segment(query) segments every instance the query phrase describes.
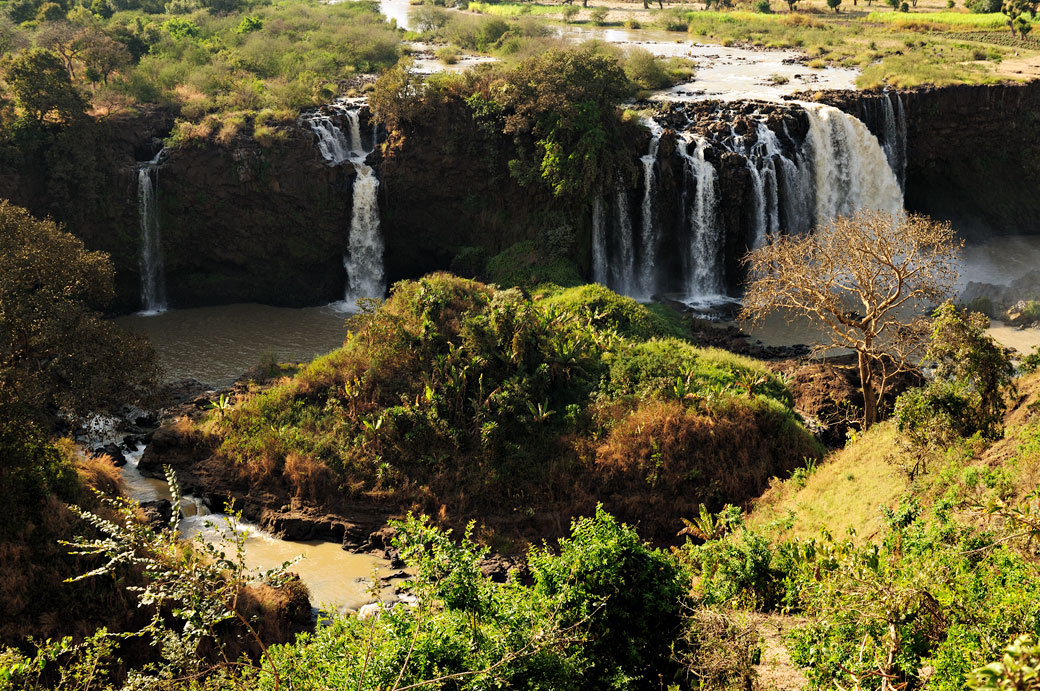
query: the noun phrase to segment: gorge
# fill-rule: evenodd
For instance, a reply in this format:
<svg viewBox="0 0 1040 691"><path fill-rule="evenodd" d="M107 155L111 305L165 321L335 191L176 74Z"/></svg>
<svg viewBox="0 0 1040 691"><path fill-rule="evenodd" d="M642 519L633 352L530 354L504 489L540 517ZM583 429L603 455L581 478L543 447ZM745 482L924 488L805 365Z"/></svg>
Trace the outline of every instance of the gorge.
<svg viewBox="0 0 1040 691"><path fill-rule="evenodd" d="M511 155L509 142L482 134L462 111L445 108L395 134L382 151L375 149L368 110L355 104L338 112L334 106L294 127L283 127L279 138L265 145L241 135L228 142L205 140L159 153L154 141L169 123L160 113L145 113L112 131L98 123L89 145L114 144L93 189L111 189L112 205L78 204L74 214L60 197L38 197L29 181L47 173L37 163L0 178L5 196L65 222L91 246L111 252L117 267L118 307L125 311L155 309L162 301L152 274L165 263L167 302L179 307L245 301L290 306L322 304L378 294L395 280L449 267L460 248L479 247L491 255L537 235L538 217L562 211L554 200L511 179L505 165ZM655 293L738 295L742 252L777 227L803 233L811 221L873 199L876 207L892 208L905 188L905 208L950 219L970 241L993 235L1035 232L1027 220L1037 204L1030 155L1038 149L1027 122L1040 97L1035 84L933 88L897 93L819 92L817 104L700 101L661 106L654 133L640 127L622 146L631 152L633 172L573 219L574 261L587 277L600 277L613 287L644 299ZM163 156L161 194L144 195L145 172L156 155ZM161 228L162 256L147 248L150 231L134 241L123 228ZM972 191L986 184L996 191L994 204L983 204ZM722 113L740 116L739 130L717 124ZM863 185L835 195L843 180L861 180ZM116 192L133 172L133 194ZM959 148L944 145L950 139L961 139ZM463 195L446 194L448 188L466 190ZM841 117L826 103L856 118Z"/></svg>

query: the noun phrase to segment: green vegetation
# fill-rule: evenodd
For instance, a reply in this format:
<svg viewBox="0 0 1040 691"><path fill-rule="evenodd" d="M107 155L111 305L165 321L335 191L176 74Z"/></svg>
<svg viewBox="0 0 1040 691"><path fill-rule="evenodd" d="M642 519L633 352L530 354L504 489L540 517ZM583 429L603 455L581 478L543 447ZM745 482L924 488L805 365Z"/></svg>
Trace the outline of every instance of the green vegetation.
<svg viewBox="0 0 1040 691"><path fill-rule="evenodd" d="M1008 396L1014 392L1013 379L1014 367L1004 349L985 333L990 321L982 314L959 311L951 303L946 303L936 312L931 340L925 359L936 363L934 379L925 387L904 392L897 401L895 415L900 432L915 446L936 445L946 447L955 439L980 434L988 438L999 438L1003 433L1002 424Z"/></svg>
<svg viewBox="0 0 1040 691"><path fill-rule="evenodd" d="M34 120L67 120L87 106L102 117L125 111L139 103L155 103L208 130L224 130L224 136L266 119L293 120L300 109L329 101L341 91L341 85L358 74L376 72L393 65L399 57L398 34L381 20L376 3L360 2L329 4L315 2L199 3L192 0L175 0L165 5L134 1L115 4L100 0L87 7L29 1L3 3L3 9L15 24L7 23L3 31L14 54L0 69L17 109L7 117L21 113Z"/></svg>
<svg viewBox="0 0 1040 691"><path fill-rule="evenodd" d="M129 402L139 401L158 377L155 355L143 339L129 335L103 318L99 312L113 296L113 269L105 254L86 251L82 242L49 221L37 221L25 210L3 200L0 204L0 405L49 428L56 420L79 421L92 414L110 413Z"/></svg>
<svg viewBox="0 0 1040 691"><path fill-rule="evenodd" d="M378 119L394 131L423 123L426 115L466 106L481 135L491 142L504 137L512 140L515 157L508 161L509 174L522 185L541 185L558 199L576 202L615 182L617 174L630 172L633 164L626 148L618 145L637 126L618 108L624 99L635 94L640 86L625 74L626 62L610 47L592 41L574 48L541 50L513 65L485 65L461 75L442 75L425 81L408 72L404 64L387 71L375 84L369 101ZM532 247L522 243L506 251L518 256L490 260L488 267L493 280L525 285L530 282L521 277L504 279L505 272L528 270L522 255L532 252ZM499 19L477 18L472 39L479 48L504 37L508 26ZM566 267L554 266L545 280L573 286L575 277L560 277ZM633 80L650 78L658 72L637 65L641 57L637 54ZM548 232L574 233L566 225L547 221L541 226ZM544 242L540 250L558 247L567 237ZM450 32L458 30L458 21L444 25L439 31ZM667 63L675 75L683 70ZM469 40L457 39L456 44L467 45Z"/></svg>
<svg viewBox="0 0 1040 691"><path fill-rule="evenodd" d="M1031 541L1038 530L1036 486L1040 449L1034 442L1038 421L1035 405L1037 381L1034 376L1020 385L1028 396L1003 418L1009 427L1011 455L1004 440L961 439L933 452L927 470L899 447L894 427L887 423L874 428L805 479L793 478L772 489L753 511L749 525L720 515L720 530L704 544L689 543L678 551L700 577L698 589L703 602L798 614L801 622L786 641L793 659L803 667L812 688L845 687L884 677L890 683L930 689L990 688L1013 669L1036 664L1028 645L1020 644L1005 658L1002 650L1024 632L1032 634L1038 614L1035 550ZM712 516L695 524L716 525ZM1003 660L974 673L992 660Z"/></svg>
<svg viewBox="0 0 1040 691"><path fill-rule="evenodd" d="M741 500L777 472L785 473L821 451L791 410L791 396L781 381L754 361L663 336L681 333L681 323L598 286L570 289L534 303L515 289L503 290L444 274L396 285L385 305L356 317L345 347L313 362L288 381L250 398L222 416L212 415L193 433L212 440L228 467L260 484L288 482L298 494L334 507L346 497L378 499L386 505L417 506L454 517L480 514L492 527L511 506L534 513L551 510L572 516L591 509L598 496L627 495L624 502L607 501L607 508L623 517L639 514L638 501L662 504L661 515L643 523L649 534L668 530L684 507Z"/></svg>
<svg viewBox="0 0 1040 691"><path fill-rule="evenodd" d="M1014 45L1017 51L1035 51L1038 46L1016 41L1008 41L1006 16L994 11L987 14L944 12L873 12L865 16L851 16L846 12L831 16L803 13L768 14L741 10L713 11L665 10L656 14L658 26L669 31L680 31L725 45L740 44L759 47L802 50L809 55L809 67L839 66L860 68L864 73L856 80L860 89L886 85L905 88L928 84L941 85L998 81L999 61L1006 55L1006 46Z"/></svg>
<svg viewBox="0 0 1040 691"><path fill-rule="evenodd" d="M112 582L89 587L62 587L62 578L74 576L80 567L57 543L77 530L77 520L64 503L95 504L90 488L111 491L119 484L111 459L82 458L69 441L52 439L53 430L96 414L111 413L149 393L158 375L153 351L140 339L124 333L96 312L111 297L113 270L105 254L85 251L82 242L49 221L39 221L6 201L0 203L0 500L5 508L0 518L0 552L6 560L0 591L4 615L0 620L0 641L22 641L27 635L48 636L61 632L86 636L99 624L125 625L130 616ZM63 613L76 609L78 622L69 622Z"/></svg>

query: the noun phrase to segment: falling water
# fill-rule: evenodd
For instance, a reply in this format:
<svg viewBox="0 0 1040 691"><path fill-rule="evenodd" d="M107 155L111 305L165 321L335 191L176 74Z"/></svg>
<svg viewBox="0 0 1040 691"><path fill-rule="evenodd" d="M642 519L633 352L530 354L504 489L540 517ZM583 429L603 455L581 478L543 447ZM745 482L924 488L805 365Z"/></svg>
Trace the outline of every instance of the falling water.
<svg viewBox="0 0 1040 691"><path fill-rule="evenodd" d="M716 198L717 173L711 163L705 159L706 140L700 134L694 136L678 149L685 162L685 171L689 181L695 181L696 189L692 200L688 199L685 205L689 224L689 244L684 259L689 294L696 297L707 297L722 293L721 264L722 237L717 219ZM689 152L690 144L694 145L694 154Z"/></svg>
<svg viewBox="0 0 1040 691"><path fill-rule="evenodd" d="M603 201L601 197L595 197L592 204L592 237L593 259L593 280L602 285L608 285L608 262L606 228L604 216Z"/></svg>
<svg viewBox="0 0 1040 691"><path fill-rule="evenodd" d="M644 173L644 194L642 204L642 214L641 251L638 269L638 292L640 297L647 298L651 297L655 291L656 285L658 259L657 255L660 243L659 230L654 211L655 187L655 178L654 174L658 154L660 137L664 129L651 119L646 122L651 131L651 137L647 154L641 157Z"/></svg>
<svg viewBox="0 0 1040 691"><path fill-rule="evenodd" d="M141 300L144 314L150 315L161 313L167 309L164 265L157 205L158 179L159 169L166 156L166 150L162 148L152 160L138 166L138 200L141 240L139 263L141 276Z"/></svg>
<svg viewBox="0 0 1040 691"><path fill-rule="evenodd" d="M619 183L616 192L616 208L617 232L615 237L617 242L616 255L617 260L611 263L611 287L622 294L631 295L635 293L635 250L633 238L633 231L628 196L623 186Z"/></svg>
<svg viewBox="0 0 1040 691"><path fill-rule="evenodd" d="M810 122L808 142L814 164L816 200L815 218L817 226L839 216L847 216L861 209L872 209L897 214L902 210L902 194L899 183L877 139L861 121L833 107L816 103L803 103Z"/></svg>
<svg viewBox="0 0 1040 691"><path fill-rule="evenodd" d="M334 166L349 161L355 170L356 176L353 188L353 205L347 252L342 259L347 276L347 285L342 306L351 310L361 298L382 296L385 292L383 264L384 243L380 230L378 199L379 180L373 168L364 163L371 150L364 150L361 135L359 106L340 104L331 106L345 118L348 130L346 134L327 116L315 114L300 119L317 135L319 151L329 165ZM378 140L373 129L373 150Z"/></svg>
<svg viewBox="0 0 1040 691"><path fill-rule="evenodd" d="M354 306L361 297L381 297L385 292L383 265L384 242L380 231L377 194L379 182L374 169L363 164L355 164L357 175L353 189L353 209L349 239L348 252L343 258L348 280L345 302L348 307Z"/></svg>

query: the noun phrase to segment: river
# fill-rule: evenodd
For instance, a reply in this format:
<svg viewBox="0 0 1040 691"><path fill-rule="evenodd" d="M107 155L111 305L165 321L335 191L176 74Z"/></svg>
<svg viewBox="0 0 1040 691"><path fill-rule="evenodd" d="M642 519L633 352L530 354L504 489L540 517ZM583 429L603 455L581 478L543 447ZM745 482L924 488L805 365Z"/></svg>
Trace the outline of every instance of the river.
<svg viewBox="0 0 1040 691"><path fill-rule="evenodd" d="M281 362L303 362L341 346L347 331L346 320L350 315L331 305L297 309L265 306L257 304L234 304L221 306L171 310L153 315L131 315L115 319L121 326L149 338L157 352L167 380L194 379L215 388L226 387L267 356Z"/></svg>
<svg viewBox="0 0 1040 691"><path fill-rule="evenodd" d="M151 316L134 315L116 319L118 323L151 339L169 380L193 378L213 387L227 386L269 353L280 361L305 361L339 347L346 333L346 314L331 306L294 309L248 304L171 310ZM247 522L239 525L246 533L246 561L249 566L267 570L302 555L303 559L291 568L310 589L312 604L323 609L345 611L373 601L394 599L393 585L381 585L373 595L372 584L391 573L388 562L375 556L344 551L338 544L318 541L291 542L280 540ZM142 502L171 498L165 481L144 476L136 469L143 449L127 455L128 463L121 469L128 496ZM227 516L209 513L197 499L184 499L182 529L186 537L198 535L211 542L219 539L219 526L226 526Z"/></svg>

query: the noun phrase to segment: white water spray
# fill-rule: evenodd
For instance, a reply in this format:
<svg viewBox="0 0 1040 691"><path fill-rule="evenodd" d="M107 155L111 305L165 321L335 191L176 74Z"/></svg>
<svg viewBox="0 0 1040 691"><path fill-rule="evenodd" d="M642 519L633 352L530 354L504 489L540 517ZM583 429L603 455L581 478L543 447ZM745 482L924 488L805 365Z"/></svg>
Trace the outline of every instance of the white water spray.
<svg viewBox="0 0 1040 691"><path fill-rule="evenodd" d="M717 222L716 191L717 174L713 166L705 157L706 141L701 135L694 135L678 150L684 160L688 181L695 181L696 188L692 200L687 198L686 208L689 227L689 242L684 258L688 291L692 297L705 297L719 295L722 291L721 269L722 251L721 232ZM688 195L689 183L684 188L684 195ZM688 151L691 145L695 148L692 154Z"/></svg>
<svg viewBox="0 0 1040 691"><path fill-rule="evenodd" d="M373 168L364 163L371 150L365 150L362 142L360 122L360 105L337 103L332 107L345 118L348 130L346 134L334 123L331 117L317 114L300 118L318 136L318 148L326 162L333 166L349 161L355 170L356 176L353 188L353 205L347 252L342 259L347 276L347 285L342 306L347 309L354 309L359 298L380 297L385 293L383 262L384 244L380 229L378 198L379 181ZM373 130L373 151L377 139Z"/></svg>
<svg viewBox="0 0 1040 691"><path fill-rule="evenodd" d="M898 181L878 140L860 120L834 107L816 103L803 103L810 125L808 141L814 166L816 202L815 217L816 225L821 225L838 216L848 216L862 209L872 209L897 214L902 210L902 192Z"/></svg>
<svg viewBox="0 0 1040 691"><path fill-rule="evenodd" d="M644 192L641 210L641 252L638 267L638 297L648 299L652 296L656 288L658 253L660 240L659 229L655 216L654 203L655 195L655 168L657 161L660 137L664 129L651 119L645 123L652 132L647 154L641 157L644 174Z"/></svg>
<svg viewBox="0 0 1040 691"><path fill-rule="evenodd" d="M629 206L628 196L620 182L617 188L615 197L617 228L616 240L617 244L616 260L610 265L611 283L611 288L625 295L632 295L635 291L635 252L632 221Z"/></svg>
<svg viewBox="0 0 1040 691"><path fill-rule="evenodd" d="M609 282L609 275L606 227L602 197L595 197L592 204L592 223L593 279L596 283L606 286Z"/></svg>
<svg viewBox="0 0 1040 691"><path fill-rule="evenodd" d="M141 280L141 299L143 310L140 314L151 315L161 313L167 309L164 258L161 245L161 237L157 206L159 169L166 156L166 150L162 148L151 161L141 164L138 168L138 203L141 237L139 261Z"/></svg>

